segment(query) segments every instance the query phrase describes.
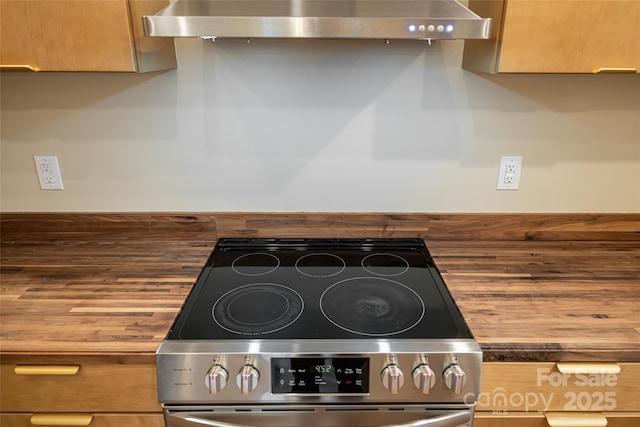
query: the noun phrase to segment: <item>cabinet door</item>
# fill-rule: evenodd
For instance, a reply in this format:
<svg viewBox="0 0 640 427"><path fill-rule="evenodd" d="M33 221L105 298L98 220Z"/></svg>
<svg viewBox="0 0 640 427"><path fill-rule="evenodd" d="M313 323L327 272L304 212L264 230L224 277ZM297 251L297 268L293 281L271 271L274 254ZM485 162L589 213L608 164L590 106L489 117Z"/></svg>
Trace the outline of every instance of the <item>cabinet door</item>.
<svg viewBox="0 0 640 427"><path fill-rule="evenodd" d="M1 28L0 63L3 67L16 65L30 67L37 71L136 71L135 53L127 0L2 0L0 4Z"/></svg>
<svg viewBox="0 0 640 427"><path fill-rule="evenodd" d="M539 413L511 413L497 414L482 412L476 412L473 427L544 427L549 427L543 414Z"/></svg>
<svg viewBox="0 0 640 427"><path fill-rule="evenodd" d="M488 362L483 364L481 393L478 397L478 410L499 413L547 411L592 411L605 412L624 411L639 412L640 408L637 397L640 393L640 363L608 363L619 370L615 373L597 373L600 364L575 364L578 370L572 373L560 373L562 363L512 362Z"/></svg>
<svg viewBox="0 0 640 427"><path fill-rule="evenodd" d="M491 40L476 40L466 42L463 67L472 70L506 73L596 73L606 71L623 71L638 72L640 68L640 1L634 0L470 0L470 7L483 16L490 16L494 19Z"/></svg>
<svg viewBox="0 0 640 427"><path fill-rule="evenodd" d="M0 387L0 408L6 412L52 412L56 411L73 412L162 412L157 396L156 371L154 364L119 364L97 363L80 363L76 365L37 365L1 364L2 387ZM67 368L73 368L67 372Z"/></svg>
<svg viewBox="0 0 640 427"><path fill-rule="evenodd" d="M54 425L62 426L81 425L87 425L91 427L165 427L163 414L58 414L47 414L43 417L39 414L4 413L0 415L0 424L4 427L26 427Z"/></svg>
<svg viewBox="0 0 640 427"><path fill-rule="evenodd" d="M474 427L549 427L546 417L543 413L530 412L526 413L518 412L511 413L495 414L483 412L476 412L474 420ZM640 422L640 412L634 413L603 413L606 419L606 427L637 427ZM566 426L582 427L586 425L598 425L597 423L591 424L587 424L584 419L577 419L575 424L567 423Z"/></svg>

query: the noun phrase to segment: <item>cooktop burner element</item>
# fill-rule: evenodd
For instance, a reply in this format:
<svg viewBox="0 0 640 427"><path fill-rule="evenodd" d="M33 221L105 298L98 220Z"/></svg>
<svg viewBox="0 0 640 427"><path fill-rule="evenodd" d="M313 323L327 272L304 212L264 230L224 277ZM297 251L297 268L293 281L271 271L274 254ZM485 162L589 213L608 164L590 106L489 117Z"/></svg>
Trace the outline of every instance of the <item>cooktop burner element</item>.
<svg viewBox="0 0 640 427"><path fill-rule="evenodd" d="M373 274L383 276L397 276L406 272L409 268L408 262L401 257L393 254L384 253L380 254L374 254L366 256L362 261L362 267L367 271Z"/></svg>
<svg viewBox="0 0 640 427"><path fill-rule="evenodd" d="M340 274L346 267L344 260L336 255L328 253L318 253L301 256L301 258L297 260L295 265L297 270L304 275L312 277L331 277Z"/></svg>
<svg viewBox="0 0 640 427"><path fill-rule="evenodd" d="M232 268L236 273L249 276L258 276L267 274L277 269L280 263L279 259L274 255L267 253L248 253L240 256L232 262Z"/></svg>
<svg viewBox="0 0 640 427"><path fill-rule="evenodd" d="M259 283L240 287L226 293L215 302L212 313L214 319L219 326L228 331L239 334L248 335L256 335L272 333L286 327L299 318L303 310L304 304L301 296L295 291L285 286L271 283Z"/></svg>
<svg viewBox="0 0 640 427"><path fill-rule="evenodd" d="M320 305L322 312L328 320L337 326L352 333L370 336L378 336L395 335L410 329L419 323L424 315L425 307L419 295L405 285L388 279L372 277L359 277L341 281L329 287L321 296Z"/></svg>

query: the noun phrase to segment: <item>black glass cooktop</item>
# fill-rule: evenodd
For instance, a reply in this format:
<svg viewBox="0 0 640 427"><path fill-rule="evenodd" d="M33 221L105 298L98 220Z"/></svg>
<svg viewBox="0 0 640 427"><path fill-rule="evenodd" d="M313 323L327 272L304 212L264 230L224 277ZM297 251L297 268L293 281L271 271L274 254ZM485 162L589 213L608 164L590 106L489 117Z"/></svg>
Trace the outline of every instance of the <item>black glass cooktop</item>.
<svg viewBox="0 0 640 427"><path fill-rule="evenodd" d="M419 239L220 239L216 245L169 334L168 339L198 340L211 339L353 339L374 338L433 339L473 338L439 274L423 241Z"/></svg>

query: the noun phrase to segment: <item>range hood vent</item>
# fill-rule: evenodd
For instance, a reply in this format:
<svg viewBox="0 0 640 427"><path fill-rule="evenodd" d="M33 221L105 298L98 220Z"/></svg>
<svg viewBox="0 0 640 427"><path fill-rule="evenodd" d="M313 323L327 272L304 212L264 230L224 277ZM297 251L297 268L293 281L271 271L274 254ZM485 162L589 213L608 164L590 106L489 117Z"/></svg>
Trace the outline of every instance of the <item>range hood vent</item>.
<svg viewBox="0 0 640 427"><path fill-rule="evenodd" d="M154 16L144 16L145 34L154 37L250 38L350 39L407 39L424 40L447 39L489 39L490 20L480 17L455 0L178 0Z"/></svg>

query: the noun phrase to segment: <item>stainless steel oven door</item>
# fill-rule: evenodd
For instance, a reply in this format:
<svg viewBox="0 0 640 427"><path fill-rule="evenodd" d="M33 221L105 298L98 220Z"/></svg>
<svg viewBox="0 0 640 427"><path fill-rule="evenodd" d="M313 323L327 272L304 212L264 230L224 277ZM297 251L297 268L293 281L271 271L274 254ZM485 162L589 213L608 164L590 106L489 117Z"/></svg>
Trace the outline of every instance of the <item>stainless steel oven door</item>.
<svg viewBox="0 0 640 427"><path fill-rule="evenodd" d="M299 406L291 405L274 407L245 406L215 407L165 407L165 418L167 427L471 427L473 423L474 408L467 406L399 406L370 406L366 405L354 406L337 405L327 406Z"/></svg>

